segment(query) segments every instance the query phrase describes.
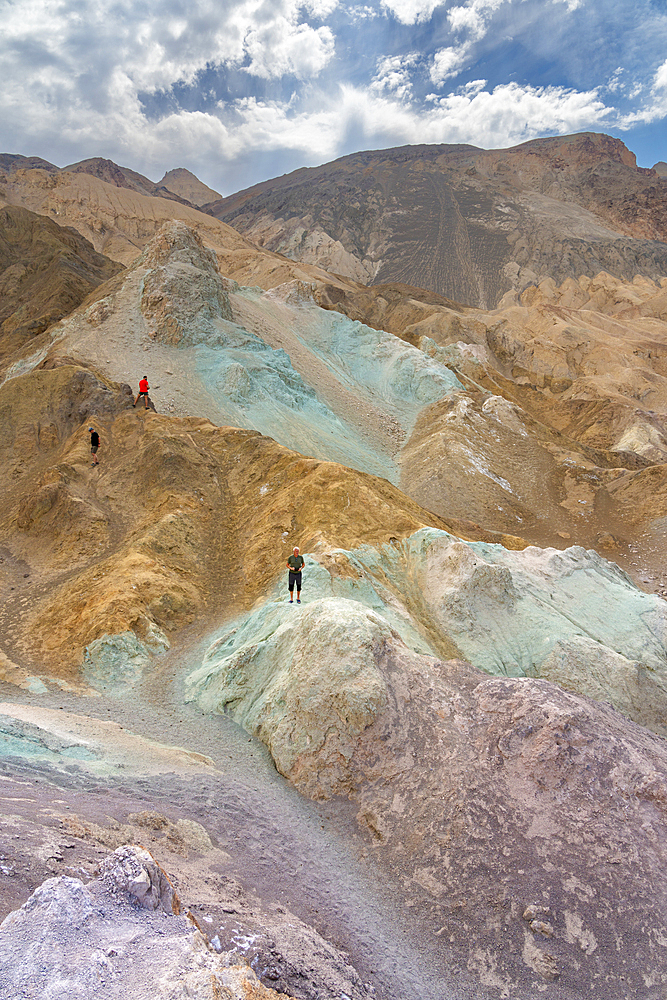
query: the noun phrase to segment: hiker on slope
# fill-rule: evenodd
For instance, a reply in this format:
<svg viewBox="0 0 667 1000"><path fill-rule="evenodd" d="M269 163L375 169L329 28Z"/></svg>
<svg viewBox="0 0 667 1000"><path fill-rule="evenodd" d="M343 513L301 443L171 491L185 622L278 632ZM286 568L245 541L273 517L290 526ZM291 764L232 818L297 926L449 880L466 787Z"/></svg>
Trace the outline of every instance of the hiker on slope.
<svg viewBox="0 0 667 1000"><path fill-rule="evenodd" d="M132 406L136 407L137 403L141 397L144 397L145 403L145 408L149 409L149 386L147 377L145 374L139 383L139 392Z"/></svg>
<svg viewBox="0 0 667 1000"><path fill-rule="evenodd" d="M91 453L93 460L91 463L92 467L99 464L97 453L99 447L100 441L98 432L91 426L89 428L91 447Z"/></svg>
<svg viewBox="0 0 667 1000"><path fill-rule="evenodd" d="M288 559L286 565L289 571L288 582L288 587L290 595L289 603L293 603L293 590L296 583L297 590L297 604L301 603L300 598L302 579L302 568L305 564L305 560L299 553L299 548L294 546L293 553Z"/></svg>

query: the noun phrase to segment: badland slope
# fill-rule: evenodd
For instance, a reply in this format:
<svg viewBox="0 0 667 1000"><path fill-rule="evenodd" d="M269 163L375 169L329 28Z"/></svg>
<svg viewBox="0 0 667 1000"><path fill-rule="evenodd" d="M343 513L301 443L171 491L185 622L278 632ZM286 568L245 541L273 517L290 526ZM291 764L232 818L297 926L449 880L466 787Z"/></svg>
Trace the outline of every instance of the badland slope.
<svg viewBox="0 0 667 1000"><path fill-rule="evenodd" d="M578 548L564 576L546 558L541 573L549 583L536 609L528 596L541 590L517 555L506 566L496 550L474 550L478 543L519 551L530 541L549 546L594 545L624 564L648 590L664 591L665 443L657 413L664 413L662 288L649 281L627 286L605 276L574 289L539 286L526 305L514 299L496 316L385 290L387 327L413 317L398 338L315 302L342 287L292 281L264 292L221 277L217 256L182 222L165 224L134 264L101 287L73 313L2 364L7 459L4 536L17 573L24 564L40 583L29 598L23 585L6 606L11 659L61 666L70 682L84 670L98 678L128 657L140 675L152 655L206 613L232 615L267 593L294 541L312 551L355 551L368 544L381 553L349 577L420 652L463 657L492 672L555 677L596 698L605 694L631 717L662 731L662 695L650 682L651 670L662 676L662 601L612 577ZM393 562L383 548L428 526L447 530L473 546L437 565L437 578L451 590L431 601L426 566L434 563L426 540ZM619 634L608 640L599 626L600 605L579 589L563 598L564 579L590 580L609 606L618 597ZM130 379L147 372L166 415L131 410ZM91 419L103 435L103 465L85 473L87 431ZM509 364L501 346L541 360L540 373ZM351 286L337 297L337 305L358 308L369 291ZM548 307L560 294L570 302L568 321ZM579 616L572 632L561 601L575 601ZM556 379L570 362L572 398ZM637 402L642 380L650 386L649 411ZM632 295L632 329L617 328ZM590 681L593 661L596 675L618 677L606 688ZM142 576L135 595L126 588L131 567ZM571 349L574 322L585 322L576 350ZM232 571L238 551L243 552L243 573ZM642 615L659 624L645 634ZM614 381L613 408L605 394ZM97 540L93 559L87 537ZM536 349L538 323L545 331Z"/></svg>
<svg viewBox="0 0 667 1000"><path fill-rule="evenodd" d="M443 502L453 514L465 508L489 526L553 544L561 535L621 556L613 537L618 533L635 541L645 533L619 528L617 503L637 525L656 498L649 486L645 506L631 483L655 483L660 499L654 507L655 529L661 538L660 519L664 514L665 434L665 282L638 278L628 284L602 272L593 279L569 280L558 286L548 278L518 296L509 293L495 311L474 310L438 301L417 290L385 285L351 289L317 287L312 294L319 304L392 332L453 369L466 392L445 397L422 410L401 453L402 486L426 506L437 511ZM621 499L628 488L639 504L635 507ZM538 535L548 523L552 534ZM660 559L661 541L652 560ZM487 503L484 518L478 504ZM457 476L465 469L465 485Z"/></svg>
<svg viewBox="0 0 667 1000"><path fill-rule="evenodd" d="M412 146L353 154L316 168L304 168L212 203L207 209L257 243L306 263L315 263L364 283L400 282L424 288L472 306L494 308L508 289L520 290L547 276L559 284L569 278L592 277L602 270L627 281L639 274L654 278L667 272L667 187L657 171L637 168L634 155L617 139L591 132L555 138L535 140L509 149L488 151L465 145Z"/></svg>
<svg viewBox="0 0 667 1000"><path fill-rule="evenodd" d="M166 226L129 269L95 292L94 300L52 329L34 349L31 366L63 354L87 365L92 358L114 381L131 382L147 371L159 391L160 409L177 416L196 415L216 423L258 430L293 450L385 477L438 517L467 519L494 531L553 546L571 542L599 548L632 570L640 563L658 589L667 585L660 555L664 494L667 331L662 283L641 279L628 284L606 275L558 286L548 280L492 311L472 310L404 286L361 286L343 279L323 280L278 256L238 245L235 233L214 255L180 222ZM264 283L267 290L221 277L228 265L239 278ZM16 357L4 362L5 373L21 372L25 363Z"/></svg>
<svg viewBox="0 0 667 1000"><path fill-rule="evenodd" d="M216 427L207 420L166 416L132 408L131 390L70 362L45 366L10 380L0 389L4 462L2 482L3 609L1 615L4 649L10 660L73 681L80 679L85 648L109 635L121 635L128 661L138 666L169 646L167 634L175 634L191 623L249 607L272 584L297 537L304 546L354 546L380 543L410 534L427 524L455 527L421 509L384 480L295 454L253 431ZM87 426L92 420L103 438L100 467L90 467Z"/></svg>
<svg viewBox="0 0 667 1000"><path fill-rule="evenodd" d="M114 186L89 174L18 170L4 181L10 198L31 199L121 249L129 266L93 291L73 312L0 360L0 545L3 786L7 816L0 885L4 909L17 909L47 875L91 876L91 884L47 883L3 930L26 958L18 967L50 988L64 970L39 951L41 921L87 913L96 932L75 943L49 922L47 939L84 948L100 977L137 975L179 955L190 994L208 998L220 969L212 950L248 958L260 979L239 984L247 996L274 988L303 1000L378 995L390 1000L507 995L573 1000L603 987L613 997L659 998L667 975L664 959L667 641L665 558L665 281L611 276L543 281L484 310L406 284L363 285L257 247L214 218L186 206ZM94 879L105 853L127 843L145 843L163 863L206 933L199 957L183 924L153 926ZM307 554L301 606L287 604L283 563L295 543ZM158 412L133 407L132 388L146 371ZM138 894L151 897L155 870L127 868ZM104 906L123 940L121 950L95 947L109 935ZM101 433L100 466L90 466L88 426Z"/></svg>
<svg viewBox="0 0 667 1000"><path fill-rule="evenodd" d="M90 292L122 269L120 265L98 253L90 243L74 231L65 229L45 217L14 206L0 208L0 354L4 356L19 348L70 312L83 301Z"/></svg>

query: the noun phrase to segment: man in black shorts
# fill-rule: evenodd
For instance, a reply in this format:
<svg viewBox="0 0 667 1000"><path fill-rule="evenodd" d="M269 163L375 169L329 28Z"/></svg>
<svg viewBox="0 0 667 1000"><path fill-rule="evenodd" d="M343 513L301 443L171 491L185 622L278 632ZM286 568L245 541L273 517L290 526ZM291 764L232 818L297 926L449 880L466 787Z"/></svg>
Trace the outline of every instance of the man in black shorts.
<svg viewBox="0 0 667 1000"><path fill-rule="evenodd" d="M289 603L293 603L293 590L296 583L297 590L297 604L301 604L300 597L302 578L302 568L305 564L305 560L299 553L299 548L294 546L293 553L288 559L286 565L289 571L288 586L290 597Z"/></svg>
<svg viewBox="0 0 667 1000"><path fill-rule="evenodd" d="M89 427L89 431L91 436L91 452L93 460L91 464L94 466L99 464L97 456L97 452L100 444L99 435L97 431L95 431L93 427Z"/></svg>

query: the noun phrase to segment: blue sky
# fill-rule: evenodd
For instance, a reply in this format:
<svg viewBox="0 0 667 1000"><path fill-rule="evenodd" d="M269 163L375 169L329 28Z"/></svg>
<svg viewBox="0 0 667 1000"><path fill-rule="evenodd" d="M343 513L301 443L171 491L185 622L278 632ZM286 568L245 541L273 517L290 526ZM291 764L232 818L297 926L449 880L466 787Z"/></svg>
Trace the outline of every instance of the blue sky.
<svg viewBox="0 0 667 1000"><path fill-rule="evenodd" d="M59 165L91 156L105 156L157 179L168 169L185 165L223 195L300 166L318 164L357 150L424 142L469 143L486 148L510 146L536 137L591 130L621 137L645 167L667 158L667 0L370 0L358 3L319 0L105 0L0 0L0 151L40 155Z"/></svg>

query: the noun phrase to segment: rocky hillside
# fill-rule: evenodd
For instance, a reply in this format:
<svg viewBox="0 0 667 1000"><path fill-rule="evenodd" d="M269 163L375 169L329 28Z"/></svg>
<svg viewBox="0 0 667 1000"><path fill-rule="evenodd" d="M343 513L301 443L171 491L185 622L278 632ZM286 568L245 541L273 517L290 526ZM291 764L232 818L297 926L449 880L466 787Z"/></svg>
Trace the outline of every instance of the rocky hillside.
<svg viewBox="0 0 667 1000"><path fill-rule="evenodd" d="M113 177L107 180L97 176L95 170L62 170L33 166L27 162L30 158L10 157L12 164L0 169L0 206L22 207L77 231L91 243L97 251L124 265L131 264L166 221L180 220L197 232L207 246L217 251L224 274L249 285L258 284L267 287L282 283L292 276L311 281L313 277L326 281L337 280L320 268L296 264L285 257L268 250L261 250L230 227L180 200L164 197L164 192L143 194L130 184L118 183L124 176L122 169L111 163Z"/></svg>
<svg viewBox="0 0 667 1000"><path fill-rule="evenodd" d="M302 262L315 263L364 283L400 282L424 288L472 306L495 307L508 289L519 289L548 276L558 284L569 278L592 277L602 270L628 281L638 274L653 278L667 273L667 187L657 171L636 168L634 155L618 140L602 135L584 134L532 141L511 149L486 151L470 146L414 146L354 154L323 166L299 170L210 204L208 210L258 243Z"/></svg>
<svg viewBox="0 0 667 1000"><path fill-rule="evenodd" d="M169 187L163 186L161 182L156 184L143 175L129 168L119 166L112 161L101 157L92 157L60 168L39 157L28 157L16 154L0 154L0 169L8 175L20 170L41 169L54 174L63 173L84 173L104 181L116 187L128 189L147 196L157 196L190 204L190 202L179 194L173 184ZM209 189L195 178L192 178L202 189L215 197L216 193Z"/></svg>
<svg viewBox="0 0 667 1000"><path fill-rule="evenodd" d="M78 306L92 290L122 270L121 266L97 252L89 242L74 231L63 228L45 217L15 206L8 206L0 210L0 355L5 356L20 348Z"/></svg>
<svg viewBox="0 0 667 1000"><path fill-rule="evenodd" d="M464 519L541 544L581 543L634 563L633 549L643 537L644 556L658 544L651 536L664 494L667 327L664 320L664 286L644 279L628 285L606 275L560 286L547 281L491 312L467 309L407 287L363 287L282 262L275 270L276 255L238 247L234 232L214 256L193 233L180 223L167 225L127 271L96 291L95 299L57 326L34 347L31 366L64 355L86 365L91 357L117 382L134 382L149 368L163 410L176 416L195 415L222 424L259 430L290 449L385 477L438 517ZM220 276L231 265L234 273L268 288L245 287ZM667 584L660 558L651 556L657 586ZM276 274L288 280L276 287Z"/></svg>
<svg viewBox="0 0 667 1000"><path fill-rule="evenodd" d="M84 994L92 988L176 997L317 1000L485 1000L500 996L570 1000L591 996L661 1000L667 975L664 953L667 690L667 437L667 277L632 272L638 245L662 253L641 212L629 224L630 180L658 184L621 145L596 137L568 137L494 153L441 147L422 154L422 179L439 171L458 199L465 185L480 184L496 209L479 217L499 248L503 205L547 238L548 225L586 226L582 247L625 241L607 269L542 277L485 256L500 301L481 307L402 280L365 283L256 245L218 218L98 173L8 162L1 173L9 273L17 287L9 320L32 303L44 325L0 344L0 787L5 821L0 836L1 994ZM414 150L360 155L347 175L360 205L380 183L397 194L395 163L415 182ZM60 267L90 275L75 300L49 315L39 289L58 291ZM301 605L287 603L285 560L295 544L306 555ZM485 245L465 237L473 217L460 215L458 262ZM138 379L147 374L152 408L133 407ZM99 465L91 466L89 427L100 433ZM596 179L607 170L612 198L605 208ZM354 255L323 240L340 262ZM95 253L109 275L92 272ZM365 162L367 190L354 171Z"/></svg>

